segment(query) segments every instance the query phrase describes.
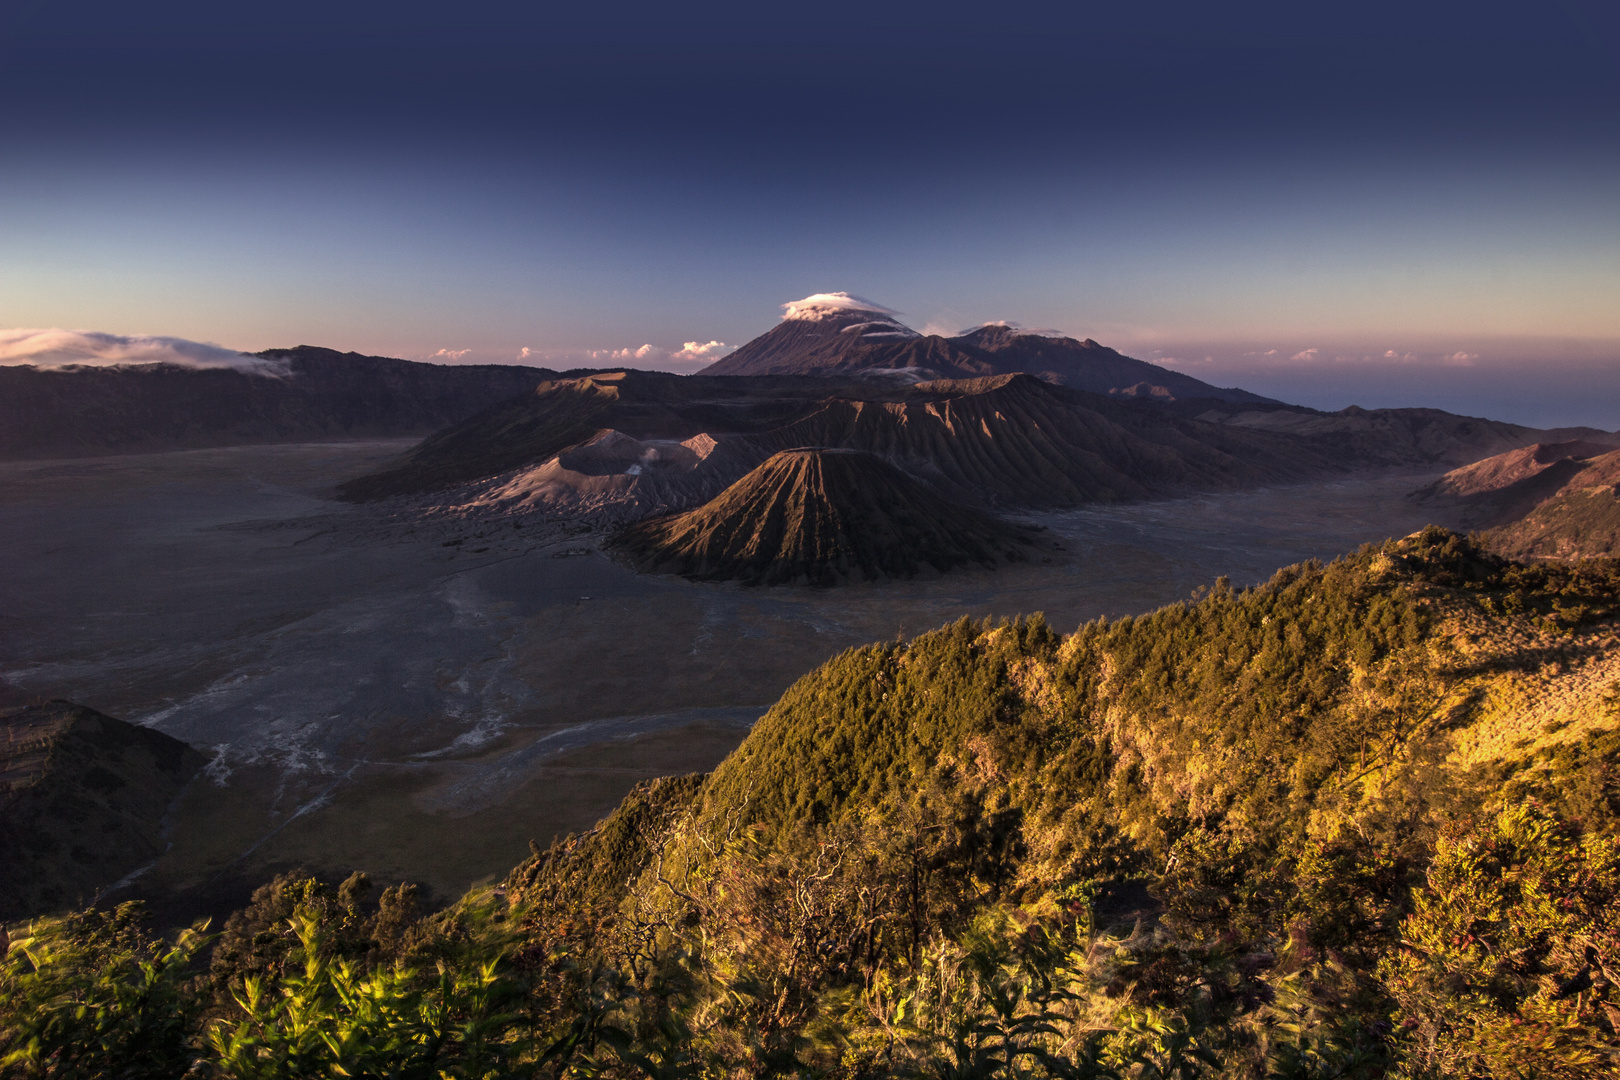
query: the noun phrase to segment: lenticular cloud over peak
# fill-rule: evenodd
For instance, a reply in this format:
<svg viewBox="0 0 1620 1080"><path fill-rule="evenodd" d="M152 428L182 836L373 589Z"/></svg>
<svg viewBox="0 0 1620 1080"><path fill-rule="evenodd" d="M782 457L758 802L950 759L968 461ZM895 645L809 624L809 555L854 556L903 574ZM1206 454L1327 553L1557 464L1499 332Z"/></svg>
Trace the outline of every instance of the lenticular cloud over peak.
<svg viewBox="0 0 1620 1080"><path fill-rule="evenodd" d="M865 313L891 319L899 313L844 291L814 294L803 299L782 305L785 320L818 320L842 313Z"/></svg>
<svg viewBox="0 0 1620 1080"><path fill-rule="evenodd" d="M29 365L41 368L164 364L196 369L223 368L254 374L273 376L284 373L281 365L217 345L168 336L126 335L80 330L16 328L0 330L0 365Z"/></svg>

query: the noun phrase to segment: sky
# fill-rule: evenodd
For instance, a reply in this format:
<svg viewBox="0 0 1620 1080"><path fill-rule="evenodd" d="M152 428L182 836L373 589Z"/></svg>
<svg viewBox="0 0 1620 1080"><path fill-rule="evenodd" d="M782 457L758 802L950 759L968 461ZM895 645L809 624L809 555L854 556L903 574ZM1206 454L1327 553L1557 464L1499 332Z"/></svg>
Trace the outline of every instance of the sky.
<svg viewBox="0 0 1620 1080"><path fill-rule="evenodd" d="M1207 379L1318 407L1424 405L1530 423L1620 427L1620 12L1599 2L976 4L395 4L0 1L0 363L61 330L93 331L98 356L170 339L248 351L305 343L417 359L696 368L771 327L788 301L845 289L893 308L915 328L951 333L993 319L1059 329Z"/></svg>

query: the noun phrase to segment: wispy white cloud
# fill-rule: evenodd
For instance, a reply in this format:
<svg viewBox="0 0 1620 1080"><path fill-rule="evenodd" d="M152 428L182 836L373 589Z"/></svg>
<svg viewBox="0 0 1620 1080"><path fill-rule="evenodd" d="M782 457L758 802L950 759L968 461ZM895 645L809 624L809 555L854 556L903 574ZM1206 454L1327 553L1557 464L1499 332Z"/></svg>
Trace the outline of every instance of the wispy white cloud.
<svg viewBox="0 0 1620 1080"><path fill-rule="evenodd" d="M1313 361L1320 355L1320 349L1314 347L1305 349L1291 356L1290 359L1294 361Z"/></svg>
<svg viewBox="0 0 1620 1080"><path fill-rule="evenodd" d="M470 348L454 349L442 348L425 357L430 361L446 361L452 363L459 362L474 351Z"/></svg>
<svg viewBox="0 0 1620 1080"><path fill-rule="evenodd" d="M30 365L42 368L164 364L194 369L221 368L268 376L286 375L285 365L212 344L165 336L116 334L81 330L15 328L0 330L0 365Z"/></svg>
<svg viewBox="0 0 1620 1080"><path fill-rule="evenodd" d="M1441 358L1443 363L1456 366L1472 366L1473 362L1479 358L1479 354L1465 352L1460 350Z"/></svg>

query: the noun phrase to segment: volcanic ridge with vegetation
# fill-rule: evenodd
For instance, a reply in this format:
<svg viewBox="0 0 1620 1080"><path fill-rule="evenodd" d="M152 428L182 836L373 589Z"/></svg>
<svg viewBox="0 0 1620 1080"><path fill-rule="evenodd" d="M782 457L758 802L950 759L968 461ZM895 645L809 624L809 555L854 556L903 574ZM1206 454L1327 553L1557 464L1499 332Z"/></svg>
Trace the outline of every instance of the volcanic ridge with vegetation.
<svg viewBox="0 0 1620 1080"><path fill-rule="evenodd" d="M1473 525L1487 529L1484 542L1496 552L1515 559L1575 559L1620 554L1620 452L1608 443L1574 440L1539 444L1494 456L1448 473L1413 496L1431 505L1448 504L1463 510Z"/></svg>
<svg viewBox="0 0 1620 1080"><path fill-rule="evenodd" d="M853 648L797 681L714 773L647 782L592 831L539 849L501 883L424 916L409 885L372 892L360 873L337 886L288 873L220 927L159 936L128 906L15 923L0 987L0 1056L6 1076L421 1077L1599 1077L1620 1075L1620 562L1514 564L1439 528L1324 564L1302 563L1249 590L1218 582L1191 602L1059 634L1038 616L997 624L964 621L910 640Z"/></svg>

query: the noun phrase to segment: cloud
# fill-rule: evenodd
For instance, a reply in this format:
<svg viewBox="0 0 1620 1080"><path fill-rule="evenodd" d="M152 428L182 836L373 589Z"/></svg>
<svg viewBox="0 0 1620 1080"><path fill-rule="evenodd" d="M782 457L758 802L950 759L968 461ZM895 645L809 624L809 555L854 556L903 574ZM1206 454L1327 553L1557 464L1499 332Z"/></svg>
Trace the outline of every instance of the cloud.
<svg viewBox="0 0 1620 1080"><path fill-rule="evenodd" d="M285 365L212 344L165 336L126 335L80 330L15 328L0 330L0 365L28 365L50 369L74 366L108 366L165 364L193 369L220 368L273 377L287 374Z"/></svg>
<svg viewBox="0 0 1620 1080"><path fill-rule="evenodd" d="M631 348L585 350L580 356L587 362L599 364L666 365L675 370L704 366L735 350L736 346L712 339L706 342L688 341L679 350L671 350L648 343Z"/></svg>
<svg viewBox="0 0 1620 1080"><path fill-rule="evenodd" d="M681 350L672 354L670 358L677 362L703 361L712 362L738 347L711 339L708 343L686 342Z"/></svg>
<svg viewBox="0 0 1620 1080"><path fill-rule="evenodd" d="M649 343L633 348L587 350L584 356L593 361L623 362L642 361L654 359L666 354L666 350L661 349Z"/></svg>
<svg viewBox="0 0 1620 1080"><path fill-rule="evenodd" d="M687 341L677 350L648 343L626 347L551 349L524 347L517 351L515 362L565 369L580 367L594 368L623 367L681 372L690 372L709 365L738 347L713 339L706 341Z"/></svg>
<svg viewBox="0 0 1620 1080"><path fill-rule="evenodd" d="M842 312L860 312L892 317L900 313L849 293L840 291L814 294L800 300L784 304L784 320L800 319L817 320Z"/></svg>
<svg viewBox="0 0 1620 1080"><path fill-rule="evenodd" d="M432 361L439 360L453 362L459 362L473 351L471 348L451 349L442 348L427 356L427 360Z"/></svg>
<svg viewBox="0 0 1620 1080"><path fill-rule="evenodd" d="M1473 362L1479 358L1479 354L1469 353L1462 351L1458 351L1440 358L1444 364L1456 366L1471 366Z"/></svg>
<svg viewBox="0 0 1620 1080"><path fill-rule="evenodd" d="M1314 347L1305 349L1293 355L1290 359L1296 361L1312 361L1316 359L1320 353L1320 349Z"/></svg>

